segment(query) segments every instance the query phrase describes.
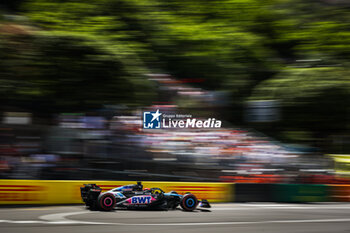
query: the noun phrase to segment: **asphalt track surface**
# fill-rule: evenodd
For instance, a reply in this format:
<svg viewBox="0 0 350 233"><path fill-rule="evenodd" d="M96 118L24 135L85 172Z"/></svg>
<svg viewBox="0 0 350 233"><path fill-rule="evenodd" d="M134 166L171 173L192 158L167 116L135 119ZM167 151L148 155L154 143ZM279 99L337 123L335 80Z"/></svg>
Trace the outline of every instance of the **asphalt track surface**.
<svg viewBox="0 0 350 233"><path fill-rule="evenodd" d="M285 233L294 232L325 232L329 233L340 232L350 232L350 203L287 204L265 203L230 203L228 204L213 204L212 208L208 211L185 212L179 209L168 211L137 211L119 210L110 212L90 211L83 206L63 206L0 208L0 232L5 233L19 232L24 233L38 233L42 232L49 233L63 232L68 233L72 232L76 233L131 232L225 232L264 232L268 233L280 232Z"/></svg>

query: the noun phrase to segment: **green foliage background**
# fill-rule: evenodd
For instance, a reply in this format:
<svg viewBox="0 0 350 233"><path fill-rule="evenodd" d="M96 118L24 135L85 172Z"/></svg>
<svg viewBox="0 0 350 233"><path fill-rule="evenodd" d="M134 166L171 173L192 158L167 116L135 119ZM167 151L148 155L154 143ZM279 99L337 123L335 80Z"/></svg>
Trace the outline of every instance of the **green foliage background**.
<svg viewBox="0 0 350 233"><path fill-rule="evenodd" d="M155 100L154 86L142 76L149 72L165 72L181 78L200 78L205 80L200 86L209 90L223 90L230 93L230 113L224 117L236 123L243 123L244 101L259 99L276 99L281 101L282 111L282 121L274 125L279 131L296 129L311 132L314 137L345 132L349 129L350 83L349 71L350 49L350 23L349 4L332 4L328 1L316 0L311 1L297 0L145 0L29 0L12 2L3 6L28 18L20 23L35 27L28 36L2 34L0 39L1 75L0 91L2 100L8 105L22 103L26 106L52 108L52 112L75 108L88 108L106 103L121 103L133 105L146 105ZM9 23L4 17L1 23Z"/></svg>

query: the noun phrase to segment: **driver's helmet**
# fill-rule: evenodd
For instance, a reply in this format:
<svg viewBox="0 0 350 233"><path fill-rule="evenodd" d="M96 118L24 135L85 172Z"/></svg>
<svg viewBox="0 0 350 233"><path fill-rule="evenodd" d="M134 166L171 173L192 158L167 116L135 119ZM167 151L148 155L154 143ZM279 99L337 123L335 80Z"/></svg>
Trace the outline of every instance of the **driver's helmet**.
<svg viewBox="0 0 350 233"><path fill-rule="evenodd" d="M143 190L148 192L152 190L149 188L146 188Z"/></svg>
<svg viewBox="0 0 350 233"><path fill-rule="evenodd" d="M142 191L143 190L143 186L141 182L139 181L138 181L136 186L134 188L135 191Z"/></svg>

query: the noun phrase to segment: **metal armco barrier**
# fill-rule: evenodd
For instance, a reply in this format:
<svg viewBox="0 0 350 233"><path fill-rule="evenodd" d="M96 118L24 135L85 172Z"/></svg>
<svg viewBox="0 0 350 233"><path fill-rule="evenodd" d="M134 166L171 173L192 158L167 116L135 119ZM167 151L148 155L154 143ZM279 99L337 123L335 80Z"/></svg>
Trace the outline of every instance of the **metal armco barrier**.
<svg viewBox="0 0 350 233"><path fill-rule="evenodd" d="M306 184L273 184L270 190L273 201L278 202L323 202L330 201L330 187L326 185Z"/></svg>
<svg viewBox="0 0 350 233"><path fill-rule="evenodd" d="M82 203L80 195L80 187L88 183L94 183L101 187L104 191L124 185L135 183L137 181L83 181L35 180L0 180L0 204L75 204ZM212 202L228 202L233 201L233 185L226 183L209 183L187 182L142 182L145 188L159 187L166 192L174 190L181 194L188 192L195 194L200 199L206 199Z"/></svg>
<svg viewBox="0 0 350 233"><path fill-rule="evenodd" d="M331 201L342 202L350 202L350 185L330 185L331 192L330 197Z"/></svg>
<svg viewBox="0 0 350 233"><path fill-rule="evenodd" d="M209 183L187 182L142 182L145 188L159 187L166 192L174 190L180 194L184 194L190 192L194 194L200 199L207 199L211 202L307 202L320 202L331 201L346 202L350 201L350 185L327 185L305 184L246 184L240 183L236 184L230 183ZM82 203L80 195L80 187L88 183L95 183L105 191L124 185L136 183L136 181L75 181L45 180L0 180L0 204L77 204Z"/></svg>
<svg viewBox="0 0 350 233"><path fill-rule="evenodd" d="M235 184L235 201L238 202L315 202L338 201L350 201L350 185L336 185L302 184Z"/></svg>
<svg viewBox="0 0 350 233"><path fill-rule="evenodd" d="M237 202L267 202L272 201L271 192L271 185L273 184L260 184L242 183L239 183L235 184L235 193L234 197L235 197L234 201Z"/></svg>

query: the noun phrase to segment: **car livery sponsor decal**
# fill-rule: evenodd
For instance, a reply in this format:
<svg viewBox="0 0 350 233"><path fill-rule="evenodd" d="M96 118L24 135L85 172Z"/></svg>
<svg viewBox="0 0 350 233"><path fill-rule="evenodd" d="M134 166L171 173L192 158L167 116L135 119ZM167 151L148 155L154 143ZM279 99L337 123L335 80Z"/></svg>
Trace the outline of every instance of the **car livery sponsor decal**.
<svg viewBox="0 0 350 233"><path fill-rule="evenodd" d="M125 186L119 185L109 185L97 184L102 190L102 192L110 191L111 189L115 189L115 191L132 191L132 186L124 185Z"/></svg>
<svg viewBox="0 0 350 233"><path fill-rule="evenodd" d="M43 186L39 185L0 185L0 203L19 202L34 202L42 200L44 197L44 191L47 189Z"/></svg>
<svg viewBox="0 0 350 233"><path fill-rule="evenodd" d="M128 203L132 205L135 204L148 204L152 202L157 199L154 198L150 195L145 195L143 196L135 196L130 198L126 200L127 202Z"/></svg>
<svg viewBox="0 0 350 233"><path fill-rule="evenodd" d="M118 198L125 198L125 197L122 193L118 192L112 192L115 197Z"/></svg>

